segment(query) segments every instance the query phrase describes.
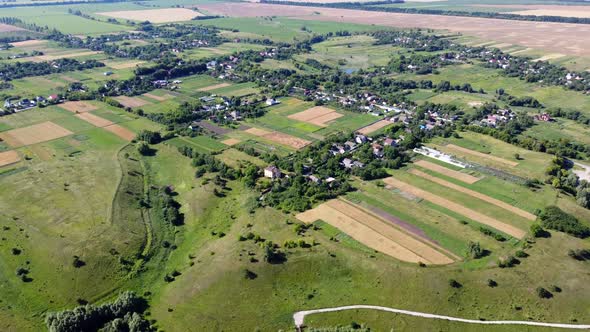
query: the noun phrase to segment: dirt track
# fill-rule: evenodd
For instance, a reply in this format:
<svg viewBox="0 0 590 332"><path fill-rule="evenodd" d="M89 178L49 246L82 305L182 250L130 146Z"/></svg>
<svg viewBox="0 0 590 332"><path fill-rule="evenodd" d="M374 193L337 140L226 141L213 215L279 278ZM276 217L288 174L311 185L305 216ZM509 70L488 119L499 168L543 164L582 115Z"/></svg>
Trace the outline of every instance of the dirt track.
<svg viewBox="0 0 590 332"><path fill-rule="evenodd" d="M578 24L520 21L469 17L375 12L328 8L276 5L253 3L213 3L199 5L199 9L205 10L209 13L240 17L276 16L294 17L305 20L329 21L379 25L403 28L428 28L444 30L475 36L484 40L514 44L532 48L580 56L590 56L590 38L585 37L590 35L590 25Z"/></svg>
<svg viewBox="0 0 590 332"><path fill-rule="evenodd" d="M522 239L526 234L526 232L518 228L491 217L489 217L474 210L468 208L460 204L455 203L439 196L418 188L394 178L390 177L382 180L387 184L399 189L412 195L426 200L462 215L473 220L501 231L515 238Z"/></svg>

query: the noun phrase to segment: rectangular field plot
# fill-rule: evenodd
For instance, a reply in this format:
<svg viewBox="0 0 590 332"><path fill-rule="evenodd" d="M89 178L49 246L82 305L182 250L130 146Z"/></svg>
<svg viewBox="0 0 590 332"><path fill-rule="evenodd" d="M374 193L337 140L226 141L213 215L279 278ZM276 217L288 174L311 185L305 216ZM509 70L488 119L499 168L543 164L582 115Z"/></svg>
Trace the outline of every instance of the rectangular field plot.
<svg viewBox="0 0 590 332"><path fill-rule="evenodd" d="M16 163L20 161L20 157L17 151L12 150L10 151L0 152L0 167L6 166L9 165Z"/></svg>
<svg viewBox="0 0 590 332"><path fill-rule="evenodd" d="M149 104L151 103L143 99L136 97L120 96L113 98L115 99L124 106L132 108L139 107Z"/></svg>
<svg viewBox="0 0 590 332"><path fill-rule="evenodd" d="M483 224L493 228L518 239L522 239L526 234L526 232L519 228L507 223L494 218L466 206L471 204L463 204L457 203L434 193L417 187L411 184L392 177L383 180L386 184L399 189L404 192L455 212Z"/></svg>
<svg viewBox="0 0 590 332"><path fill-rule="evenodd" d="M69 101L58 105L58 108L59 107L74 113L83 113L91 111L98 109L98 107L90 103L82 101Z"/></svg>
<svg viewBox="0 0 590 332"><path fill-rule="evenodd" d="M101 12L96 14L110 17L130 20L143 21L148 21L154 23L161 23L183 21L188 21L197 16L202 16L202 14L193 10L182 8L165 8L163 9L141 10L118 11L108 12Z"/></svg>
<svg viewBox="0 0 590 332"><path fill-rule="evenodd" d="M472 184L480 180L480 178L464 173L458 171L452 170L446 167L424 160L417 160L414 164L427 169L459 180L468 184Z"/></svg>
<svg viewBox="0 0 590 332"><path fill-rule="evenodd" d="M330 122L343 116L343 115L329 108L321 106L316 106L301 112L294 114L289 115L288 118L300 121L309 123L313 125L323 127L327 127Z"/></svg>
<svg viewBox="0 0 590 332"><path fill-rule="evenodd" d="M256 84L248 82L249 83L244 83L232 84L228 86L220 86L206 91L208 92L219 95L230 97L234 96L239 97L245 96L257 93L260 91L256 88Z"/></svg>
<svg viewBox="0 0 590 332"><path fill-rule="evenodd" d="M14 148L17 147L30 145L56 139L73 134L74 133L49 121L38 124L22 128L7 131L0 133L0 138L10 146Z"/></svg>
<svg viewBox="0 0 590 332"><path fill-rule="evenodd" d="M351 203L340 200L331 200L311 210L298 214L297 218L306 223L310 223L321 220L339 229L358 241L369 247L400 260L415 263L421 262L432 264L451 264L454 260L432 246L423 242L393 226L390 221L384 220Z"/></svg>
<svg viewBox="0 0 590 332"><path fill-rule="evenodd" d="M311 141L303 139L283 133L275 131L268 131L263 129L257 128L250 128L243 132L245 132L252 135L266 139L266 140L290 147L296 149L300 149L312 143Z"/></svg>
<svg viewBox="0 0 590 332"><path fill-rule="evenodd" d="M364 135L368 135L381 129L393 123L387 120L381 120L376 122L365 127L359 129L358 132Z"/></svg>

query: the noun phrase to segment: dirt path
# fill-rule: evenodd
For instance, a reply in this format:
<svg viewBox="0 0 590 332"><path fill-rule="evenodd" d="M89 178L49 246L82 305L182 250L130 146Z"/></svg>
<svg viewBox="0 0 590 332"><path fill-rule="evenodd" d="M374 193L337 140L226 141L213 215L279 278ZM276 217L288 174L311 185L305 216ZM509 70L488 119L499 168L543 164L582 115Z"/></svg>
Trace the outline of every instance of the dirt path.
<svg viewBox="0 0 590 332"><path fill-rule="evenodd" d="M412 169L408 172L446 187L466 194L473 197L484 201L504 209L515 214L532 221L536 220L536 216L533 214L523 210L504 202L499 200L475 191L466 188L447 181L430 175L416 169Z"/></svg>
<svg viewBox="0 0 590 332"><path fill-rule="evenodd" d="M590 329L590 325L585 325L554 323L548 323L529 321L493 321L465 319L456 317L439 315L392 308L372 305L352 305L348 306L336 307L294 312L293 317L294 323L300 332L304 322L305 316L312 314L320 313L335 312L349 310L364 309L384 311L399 314L417 317L450 321L470 324L493 325L518 325L531 326L548 327L568 329Z"/></svg>

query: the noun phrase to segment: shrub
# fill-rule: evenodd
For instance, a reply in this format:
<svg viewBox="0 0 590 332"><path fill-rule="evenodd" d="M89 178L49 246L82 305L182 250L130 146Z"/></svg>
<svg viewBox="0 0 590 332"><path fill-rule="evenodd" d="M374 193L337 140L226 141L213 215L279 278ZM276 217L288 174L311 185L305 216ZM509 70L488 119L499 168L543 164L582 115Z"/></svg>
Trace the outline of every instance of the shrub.
<svg viewBox="0 0 590 332"><path fill-rule="evenodd" d="M485 256L485 250L481 247L479 242L475 242L469 241L468 246L467 253L468 257L475 259L481 258L481 257Z"/></svg>
<svg viewBox="0 0 590 332"><path fill-rule="evenodd" d="M546 238L550 236L550 235L547 231L542 228L542 226L536 223L534 224L532 224L530 228L531 232L532 235L536 238Z"/></svg>
<svg viewBox="0 0 590 332"><path fill-rule="evenodd" d="M481 226L479 229L479 231L483 234L491 237L500 242L506 241L506 238L501 234L495 231L485 227Z"/></svg>
<svg viewBox="0 0 590 332"><path fill-rule="evenodd" d="M449 285L453 288L461 288L462 286L463 285L458 282L458 281L454 279L450 279L449 281Z"/></svg>
<svg viewBox="0 0 590 332"><path fill-rule="evenodd" d="M245 279L251 280L256 279L258 275L254 272L248 269L245 269L244 271L244 275Z"/></svg>
<svg viewBox="0 0 590 332"><path fill-rule="evenodd" d="M582 223L575 217L563 211L559 208L555 206L548 206L539 216L543 226L549 229L552 229L566 233L576 237L583 238L590 236L590 228Z"/></svg>
<svg viewBox="0 0 590 332"><path fill-rule="evenodd" d="M504 257L499 259L498 264L499 267L502 268L509 268L520 263L520 261L513 256L507 256L509 257Z"/></svg>
<svg viewBox="0 0 590 332"><path fill-rule="evenodd" d="M527 253L522 250L519 250L515 252L515 256L521 258L525 258L529 256Z"/></svg>
<svg viewBox="0 0 590 332"><path fill-rule="evenodd" d="M487 285L492 288L497 287L498 285L496 281L492 279L488 279L487 281Z"/></svg>
<svg viewBox="0 0 590 332"><path fill-rule="evenodd" d="M570 249L568 252L568 256L580 261L590 260L590 250L584 249L574 249L576 250Z"/></svg>
<svg viewBox="0 0 590 332"><path fill-rule="evenodd" d="M538 287L536 290L536 292L539 298L546 299L548 299L553 297L553 294L546 289L542 287Z"/></svg>

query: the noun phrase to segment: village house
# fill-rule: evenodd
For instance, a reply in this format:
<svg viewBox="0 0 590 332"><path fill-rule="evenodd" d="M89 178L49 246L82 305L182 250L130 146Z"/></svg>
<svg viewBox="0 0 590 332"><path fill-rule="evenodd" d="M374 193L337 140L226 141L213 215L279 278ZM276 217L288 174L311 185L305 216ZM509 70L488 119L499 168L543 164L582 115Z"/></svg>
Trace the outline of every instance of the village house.
<svg viewBox="0 0 590 332"><path fill-rule="evenodd" d="M266 100L266 105L271 106L275 105L280 103L280 102L273 98L270 98Z"/></svg>
<svg viewBox="0 0 590 332"><path fill-rule="evenodd" d="M271 179L275 179L280 178L282 173L281 173L280 169L275 166L269 166L264 169L264 176Z"/></svg>

